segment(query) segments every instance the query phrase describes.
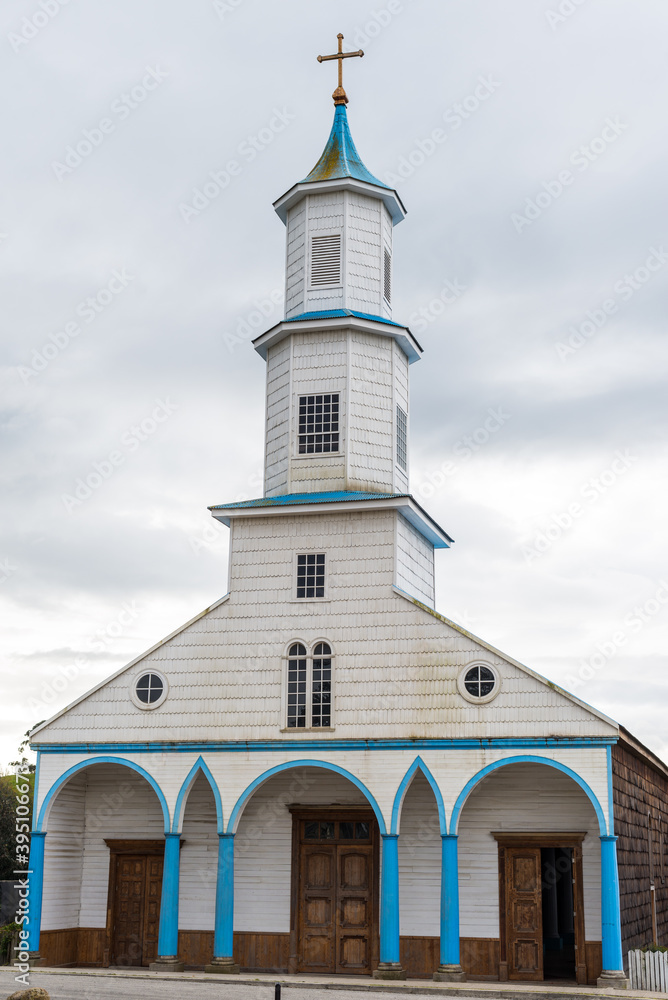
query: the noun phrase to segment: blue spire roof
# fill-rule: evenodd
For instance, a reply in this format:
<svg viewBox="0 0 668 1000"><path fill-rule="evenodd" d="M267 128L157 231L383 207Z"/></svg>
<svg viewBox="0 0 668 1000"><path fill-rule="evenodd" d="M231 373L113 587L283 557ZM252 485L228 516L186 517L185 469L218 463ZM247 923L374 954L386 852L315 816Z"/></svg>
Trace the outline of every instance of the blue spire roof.
<svg viewBox="0 0 668 1000"><path fill-rule="evenodd" d="M335 109L334 119L329 139L317 164L302 183L339 179L348 177L390 190L389 186L384 184L369 172L363 163L357 151L350 131L345 104L338 104Z"/></svg>

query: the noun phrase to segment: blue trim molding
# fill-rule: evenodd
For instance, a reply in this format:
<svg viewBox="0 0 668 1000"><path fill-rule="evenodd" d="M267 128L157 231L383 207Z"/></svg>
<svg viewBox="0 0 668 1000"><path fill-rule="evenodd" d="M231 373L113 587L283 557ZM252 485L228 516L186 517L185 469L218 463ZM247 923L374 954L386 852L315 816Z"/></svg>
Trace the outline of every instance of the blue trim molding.
<svg viewBox="0 0 668 1000"><path fill-rule="evenodd" d="M95 764L108 763L123 765L139 773L151 786L158 796L163 815L165 834L170 832L170 822L169 809L164 795L155 778L139 765L134 762L124 758L109 756L92 757L74 765L57 779L52 785L46 795L40 809L36 829L42 831L48 811L53 800L61 787L76 773L85 768Z"/></svg>
<svg viewBox="0 0 668 1000"><path fill-rule="evenodd" d="M429 783L435 796L438 810L440 829L441 834L447 833L447 826L444 803L441 791L431 772L419 755L408 770L401 782L394 799L391 821L391 833L395 834L399 833L400 817L406 792L417 770L420 770Z"/></svg>
<svg viewBox="0 0 668 1000"><path fill-rule="evenodd" d="M178 950L178 922L180 859L180 834L168 832L165 836L165 844L158 941L158 958L176 958Z"/></svg>
<svg viewBox="0 0 668 1000"><path fill-rule="evenodd" d="M217 824L217 832L220 834L224 832L223 810L220 792L216 782L208 766L201 756L200 756L189 772L179 791L174 812L174 817L172 823L172 832L180 831L181 825L181 814L190 791L198 773L200 770L207 780L213 793L216 808Z"/></svg>
<svg viewBox="0 0 668 1000"><path fill-rule="evenodd" d="M615 832L614 813L613 773L612 768L612 749L609 744L606 748L608 791L608 833L613 836Z"/></svg>
<svg viewBox="0 0 668 1000"><path fill-rule="evenodd" d="M400 960L399 884L398 851L398 835L382 833L381 872L380 931L380 962L386 964L398 964Z"/></svg>
<svg viewBox="0 0 668 1000"><path fill-rule="evenodd" d="M589 738L550 737L546 738L488 738L436 739L423 738L409 739L295 739L255 741L158 741L128 743L88 742L53 744L35 744L30 747L42 753L123 752L133 753L146 752L200 753L207 752L257 752L294 750L305 751L369 750L434 749L470 749L573 748L577 749L608 746L619 742L617 737L593 737Z"/></svg>
<svg viewBox="0 0 668 1000"><path fill-rule="evenodd" d="M384 817L374 797L361 780L350 772L335 764L324 761L312 759L300 759L278 765L264 772L252 781L239 797L232 811L227 827L227 832L236 833L237 824L246 803L254 791L263 784L273 775L283 771L300 767L314 767L329 770L339 774L351 781L364 795L374 811L382 835L386 832Z"/></svg>
<svg viewBox="0 0 668 1000"><path fill-rule="evenodd" d="M234 888L234 833L220 833L219 838L218 861L215 908L214 959L227 958L233 959Z"/></svg>
<svg viewBox="0 0 668 1000"><path fill-rule="evenodd" d="M617 836L601 836L601 910L602 932L602 972L623 972L620 902L616 843Z"/></svg>
<svg viewBox="0 0 668 1000"><path fill-rule="evenodd" d="M488 765L471 778L460 793L453 809L450 825L450 834L456 834L460 813L471 791L487 775L503 766L516 763L537 763L546 765L556 769L568 775L580 786L590 800L595 810L601 835L606 835L607 831L605 815L598 799L588 784L575 771L558 761L534 755L516 755L511 757L503 758Z"/></svg>
<svg viewBox="0 0 668 1000"><path fill-rule="evenodd" d="M33 830L31 835L28 883L28 951L33 952L39 952L44 873L45 832Z"/></svg>

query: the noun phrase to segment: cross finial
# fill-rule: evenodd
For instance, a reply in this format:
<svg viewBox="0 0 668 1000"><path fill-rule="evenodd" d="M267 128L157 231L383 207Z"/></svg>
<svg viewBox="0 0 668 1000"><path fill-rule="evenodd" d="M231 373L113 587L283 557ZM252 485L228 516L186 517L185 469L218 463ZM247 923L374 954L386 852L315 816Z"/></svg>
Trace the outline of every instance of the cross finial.
<svg viewBox="0 0 668 1000"><path fill-rule="evenodd" d="M316 56L319 62L327 61L335 59L338 60L338 87L333 93L334 105L344 105L348 103L348 99L342 84L342 63L343 59L357 56L361 57L365 54L361 49L357 51L344 53L342 49L343 34L339 32L338 37L338 52L334 54L324 56L320 55Z"/></svg>

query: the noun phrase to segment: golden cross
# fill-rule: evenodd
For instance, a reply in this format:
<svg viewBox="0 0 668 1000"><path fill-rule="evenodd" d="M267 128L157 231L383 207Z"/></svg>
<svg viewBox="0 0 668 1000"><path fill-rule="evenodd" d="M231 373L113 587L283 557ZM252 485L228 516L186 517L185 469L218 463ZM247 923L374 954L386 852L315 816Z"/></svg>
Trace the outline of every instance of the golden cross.
<svg viewBox="0 0 668 1000"><path fill-rule="evenodd" d="M334 59L338 59L338 87L333 93L334 105L344 105L348 103L348 99L342 84L342 63L343 59L357 56L361 57L365 54L361 49L357 51L344 53L342 50L343 33L338 33L338 53L324 56L318 54L317 58L318 62L328 61Z"/></svg>

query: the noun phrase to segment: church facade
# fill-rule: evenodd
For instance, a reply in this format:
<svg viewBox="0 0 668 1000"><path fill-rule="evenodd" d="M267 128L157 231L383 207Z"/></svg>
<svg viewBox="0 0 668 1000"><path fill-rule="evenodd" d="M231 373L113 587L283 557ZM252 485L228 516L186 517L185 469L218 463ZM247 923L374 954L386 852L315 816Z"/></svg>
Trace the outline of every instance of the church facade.
<svg viewBox="0 0 668 1000"><path fill-rule="evenodd" d="M453 541L409 493L410 367L423 352L410 330L392 317L392 229L406 214L399 196L367 171L352 141L341 87L329 142L315 169L274 204L287 232L285 319L254 342L266 365L265 489L262 499L212 506L212 516L230 528L229 591L201 614L32 732L38 763L31 851L30 932L34 958L50 965L140 966L177 971L194 968L461 979L538 980L560 978L625 986L616 822L625 816L620 773L640 759L660 813L668 784L668 770L608 718L435 611L434 558Z"/></svg>

